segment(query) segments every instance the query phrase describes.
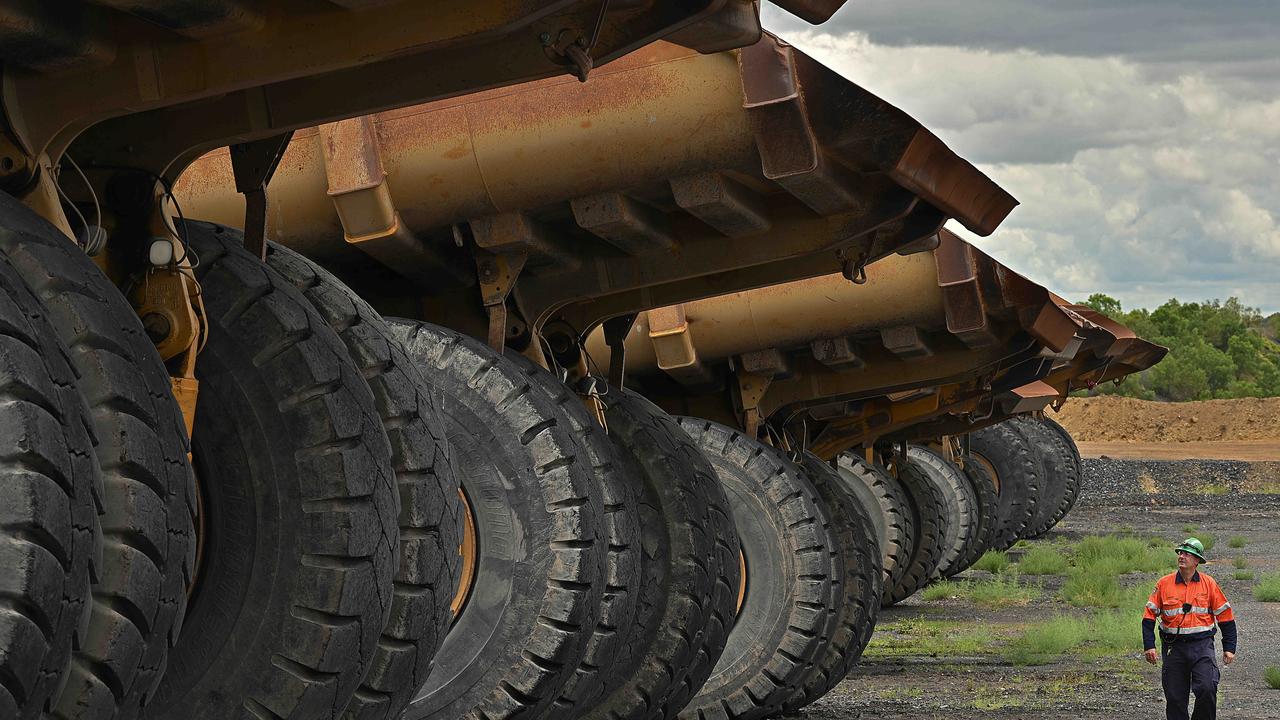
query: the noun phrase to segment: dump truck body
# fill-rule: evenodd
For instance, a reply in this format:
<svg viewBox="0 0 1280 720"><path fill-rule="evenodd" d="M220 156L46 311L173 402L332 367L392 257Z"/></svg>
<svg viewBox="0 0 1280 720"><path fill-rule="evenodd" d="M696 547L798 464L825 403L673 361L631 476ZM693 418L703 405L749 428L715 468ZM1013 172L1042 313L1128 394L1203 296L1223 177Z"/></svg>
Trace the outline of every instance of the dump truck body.
<svg viewBox="0 0 1280 720"><path fill-rule="evenodd" d="M924 440L946 434L958 434L1023 413L1037 411L1105 375L1108 381L1148 367L1163 356L1163 349L1135 338L1130 331L1110 321L1099 325L1051 293L1008 269L953 234L942 230L935 250L904 257L892 257L869 267L864 285L832 275L651 310L640 317L626 339L627 372L659 403L672 410L745 424L772 422L826 459L877 440ZM587 340L587 355L606 366L613 354L599 330Z"/></svg>
<svg viewBox="0 0 1280 720"><path fill-rule="evenodd" d="M942 222L953 216L978 233L990 233L1016 201L905 114L768 34L751 48L706 56L660 42L602 69L584 89L549 80L324 127L295 141L272 188L282 204L272 223L279 240L328 263L354 286L376 294L422 294L439 311L425 314L480 335L487 320L477 307L470 318L458 315L475 297L477 252L521 265L509 302L522 324L552 335L581 334L604 319L676 302L844 270L855 275L868 263L893 252L926 248ZM240 215L225 154L198 160L179 183L178 194L189 213L232 221ZM405 282L389 293L386 284L398 274ZM339 168L362 168L356 178Z"/></svg>

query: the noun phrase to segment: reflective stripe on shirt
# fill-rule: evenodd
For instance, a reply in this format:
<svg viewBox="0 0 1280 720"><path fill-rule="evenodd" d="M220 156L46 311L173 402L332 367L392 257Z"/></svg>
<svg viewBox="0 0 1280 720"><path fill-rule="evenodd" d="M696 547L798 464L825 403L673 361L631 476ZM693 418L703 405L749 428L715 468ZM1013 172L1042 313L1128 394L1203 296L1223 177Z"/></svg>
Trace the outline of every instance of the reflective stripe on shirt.
<svg viewBox="0 0 1280 720"><path fill-rule="evenodd" d="M1165 634L1176 635L1187 635L1208 632L1215 630L1214 626L1169 627L1162 623L1160 627L1160 631Z"/></svg>
<svg viewBox="0 0 1280 720"><path fill-rule="evenodd" d="M1193 606L1185 614L1191 615L1195 614L1210 615L1209 609L1203 607ZM1183 615L1184 613L1182 608L1174 608L1160 611L1167 617ZM1212 614L1216 615L1226 610L1229 604L1219 611Z"/></svg>
<svg viewBox="0 0 1280 720"><path fill-rule="evenodd" d="M1224 604L1218 608L1214 610L1212 614L1216 616L1220 615L1232 607L1229 602Z"/></svg>

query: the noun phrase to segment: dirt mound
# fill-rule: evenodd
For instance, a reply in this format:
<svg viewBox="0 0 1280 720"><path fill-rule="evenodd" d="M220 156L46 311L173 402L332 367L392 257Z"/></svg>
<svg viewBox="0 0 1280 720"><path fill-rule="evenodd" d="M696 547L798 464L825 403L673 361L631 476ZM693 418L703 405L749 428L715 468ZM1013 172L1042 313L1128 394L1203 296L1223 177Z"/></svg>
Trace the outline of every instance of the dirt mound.
<svg viewBox="0 0 1280 720"><path fill-rule="evenodd" d="M1118 397L1103 396L1091 398L1071 398L1058 413L1049 415L1065 426L1078 442L1119 441L1159 443L1259 440L1280 440L1280 398L1216 400L1178 403L1157 402Z"/></svg>

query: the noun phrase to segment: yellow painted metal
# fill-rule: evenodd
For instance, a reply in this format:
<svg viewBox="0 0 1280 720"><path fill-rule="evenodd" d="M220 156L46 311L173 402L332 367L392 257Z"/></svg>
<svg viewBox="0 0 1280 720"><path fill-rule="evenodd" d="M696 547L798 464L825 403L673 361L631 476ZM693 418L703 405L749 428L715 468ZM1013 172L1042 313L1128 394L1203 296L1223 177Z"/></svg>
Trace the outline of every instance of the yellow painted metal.
<svg viewBox="0 0 1280 720"><path fill-rule="evenodd" d="M170 377L172 392L182 412L188 437L193 432L196 409L198 399L199 383L194 377Z"/></svg>
<svg viewBox="0 0 1280 720"><path fill-rule="evenodd" d="M26 195L22 199L23 203L47 220L69 238L75 238L62 206L55 182L52 167L47 156L41 156L38 162L39 174L35 187Z"/></svg>
<svg viewBox="0 0 1280 720"><path fill-rule="evenodd" d="M111 28L114 42L97 56L51 76L43 73L14 73L7 80L6 95L22 100L19 133L32 148L43 149L60 137L63 144L94 121L127 111L134 113L303 77L313 76L395 59L410 52L449 43L473 42L533 21L561 3L526 1L514 2L398 2L351 13L331 4L294 2L263 4L260 20L248 31L183 42L161 33L144 31L146 24L122 19ZM358 92L360 88L338 86L333 92ZM542 73L556 66L549 62Z"/></svg>
<svg viewBox="0 0 1280 720"><path fill-rule="evenodd" d="M621 188L641 187L713 168L759 172L757 150L743 99L738 67L732 52L705 56L669 43L657 42L595 71L585 86L570 78L554 78L376 114L363 121L344 121L331 130L299 132L272 180L272 226L277 240L316 258L341 257L344 231L334 210L317 203L337 186L370 189L377 183L375 162L385 174L382 199L367 203L365 217L378 217L386 230L392 209L384 200L394 193L397 211L407 231L418 233L492 214L522 210ZM221 150L196 160L175 187L187 215L238 224L243 216L242 201L234 192L228 159ZM345 162L325 166L327 131ZM346 235L359 235L349 224Z"/></svg>
<svg viewBox="0 0 1280 720"><path fill-rule="evenodd" d="M919 253L907 256L891 256L867 267L867 282L859 286L836 274L689 302L680 306L688 327L680 335L678 347L662 332L655 338L652 332L653 317L665 319L673 310L665 308L641 314L626 341L628 371L642 373L679 365L682 357L675 350L685 345L703 362L723 360L734 355L767 348L784 348L896 326L935 326L945 322L942 294L937 282L937 268L931 253ZM588 353L604 366L611 354L598 329L587 340Z"/></svg>

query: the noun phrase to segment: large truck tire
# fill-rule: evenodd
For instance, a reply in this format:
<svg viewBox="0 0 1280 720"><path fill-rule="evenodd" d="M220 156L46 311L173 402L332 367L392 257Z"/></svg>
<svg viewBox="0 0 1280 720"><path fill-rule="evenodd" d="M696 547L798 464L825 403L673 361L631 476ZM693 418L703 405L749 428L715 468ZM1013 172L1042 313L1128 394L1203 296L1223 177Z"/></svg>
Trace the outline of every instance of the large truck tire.
<svg viewBox="0 0 1280 720"><path fill-rule="evenodd" d="M846 677L859 660L874 631L883 592L882 556L870 512L879 512L878 508L864 508L849 488L854 485L865 487L861 482L845 478L830 464L805 451L800 462L829 517L833 550L834 611L814 668L799 689L783 706L788 715L822 697Z"/></svg>
<svg viewBox="0 0 1280 720"><path fill-rule="evenodd" d="M1024 434L1006 421L971 433L969 442L970 454L990 472L995 479L999 494L1000 514L999 526L991 550L1006 550L1019 540L1034 516L1042 482L1040 465L1031 445Z"/></svg>
<svg viewBox="0 0 1280 720"><path fill-rule="evenodd" d="M194 253L209 325L208 339L197 363L199 394L192 439L193 460L201 490L203 519L202 558L186 623L150 711L150 717L199 720L244 717L329 719L339 717L371 664L392 604L392 580L396 564L398 503L389 445L372 393L339 337L296 288L244 248L241 232L214 225L187 222L185 232Z"/></svg>
<svg viewBox="0 0 1280 720"><path fill-rule="evenodd" d="M940 489L917 464L910 462L895 462L892 475L902 488L907 498L916 532L906 571L898 584L884 594L883 605L891 605L901 602L929 583L942 559L948 523L945 499Z"/></svg>
<svg viewBox="0 0 1280 720"><path fill-rule="evenodd" d="M1020 536L1024 539L1033 539L1043 536L1065 515L1071 487L1078 485L1079 481L1071 451L1058 433L1033 416L1021 416L1010 420L1027 439L1040 465L1041 493L1035 514Z"/></svg>
<svg viewBox="0 0 1280 720"><path fill-rule="evenodd" d="M1082 458L1077 445L1068 431L1061 424L1046 416L1038 420L1057 434L1065 446L1071 462L1074 467L1074 473L1068 476L1074 478L1074 483L1068 485L1064 494L1064 502L1060 510L1061 515L1056 519L1055 523L1071 512L1079 498L1083 484L1083 467Z"/></svg>
<svg viewBox="0 0 1280 720"><path fill-rule="evenodd" d="M916 535L914 515L904 488L881 468L851 452L840 455L836 461L836 469L846 481L846 487L858 498L861 505L868 510L877 535L882 553L883 587L886 593L898 585L909 568Z"/></svg>
<svg viewBox="0 0 1280 720"><path fill-rule="evenodd" d="M66 677L74 643L82 643L90 605L90 579L100 561L102 539L98 518L101 480L89 431L91 422L87 405L76 388L76 376L40 301L29 291L7 260L0 259L0 461L7 467L0 488L0 593L5 610L0 615L0 712L0 717L24 719L45 717Z"/></svg>
<svg viewBox="0 0 1280 720"><path fill-rule="evenodd" d="M581 396L554 375L519 353L509 350L504 355L517 366L534 389L550 399L558 413L556 421L564 423L589 466L591 479L600 495L603 511L604 546L606 550L606 573L597 622L579 660L577 671L570 676L555 703L543 715L552 716L569 708L588 707L603 691L604 674L615 658L621 634L617 629L628 627L634 618L638 595L640 553L638 512L636 496L637 482L616 458L614 448L604 427L590 414ZM443 336L450 335L480 353L487 352L478 341L450 330L433 326L423 326Z"/></svg>
<svg viewBox="0 0 1280 720"><path fill-rule="evenodd" d="M303 256L273 243L268 246L267 263L301 292L341 340L371 389L390 446L395 480L400 502L398 552L390 616L378 641L370 667L343 714L350 719L396 720L429 675L435 655L451 623L450 603L456 586L460 557L462 510L456 480L449 464L443 424L431 395L430 387L379 314L338 279Z"/></svg>
<svg viewBox="0 0 1280 720"><path fill-rule="evenodd" d="M944 502L943 509L947 519L942 555L931 579L949 578L960 571L959 565L969 549L978 541L977 528L979 522L977 500L970 482L957 467L929 448L914 445L907 448L907 462L918 466L942 493Z"/></svg>
<svg viewBox="0 0 1280 720"><path fill-rule="evenodd" d="M605 586L598 619L575 672L566 683L554 705L544 716L550 719L570 708L579 711L597 702L604 691L605 675L616 659L623 634L619 629L630 627L634 620L639 597L641 545L638 497L639 481L616 456L617 452L605 428L587 409L584 398L562 380L518 353L509 350L506 354L520 366L531 383L550 398L561 413L591 467L591 475L601 494L604 510L603 527L607 550Z"/></svg>
<svg viewBox="0 0 1280 720"><path fill-rule="evenodd" d="M54 717L93 720L100 718L132 719L149 699L166 668L166 660L182 626L186 603L186 589L194 571L196 491L187 456L188 446L184 420L172 393L167 371L135 312L121 293L79 248L58 230L7 194L0 193L0 250L27 287L40 299L76 374L76 387L89 406L96 459L102 478L102 557L93 586L88 626L76 646L64 686L51 713Z"/></svg>
<svg viewBox="0 0 1280 720"><path fill-rule="evenodd" d="M800 691L821 657L824 637L835 611L830 524L816 490L799 467L776 450L732 428L697 418L680 417L679 421L714 467L730 503L746 570L745 591L722 653L709 678L679 716L691 720L759 720L782 713L784 704Z"/></svg>
<svg viewBox="0 0 1280 720"><path fill-rule="evenodd" d="M967 454L961 457L960 468L973 491L977 503L978 515L978 523L975 533L975 541L966 547L966 551L954 570L953 575L968 569L991 547L999 527L999 500L994 479L984 465Z"/></svg>
<svg viewBox="0 0 1280 720"><path fill-rule="evenodd" d="M632 391L610 386L602 391L607 425L619 459L640 483L639 502L641 521L640 591L634 622L618 631L624 636L615 661L607 670L604 693L596 703L578 710L578 717L594 720L668 720L677 716L704 684L720 658L733 620L740 577L740 546L727 497L709 461L675 419Z"/></svg>
<svg viewBox="0 0 1280 720"><path fill-rule="evenodd" d="M468 502L476 538L474 558L463 576L473 578L425 684L417 690L404 718L480 718L537 717L551 706L575 671L597 623L605 584L607 552L603 531L603 502L586 461L554 402L536 388L519 366L488 347L427 323L389 318L389 324L439 396L454 470Z"/></svg>

